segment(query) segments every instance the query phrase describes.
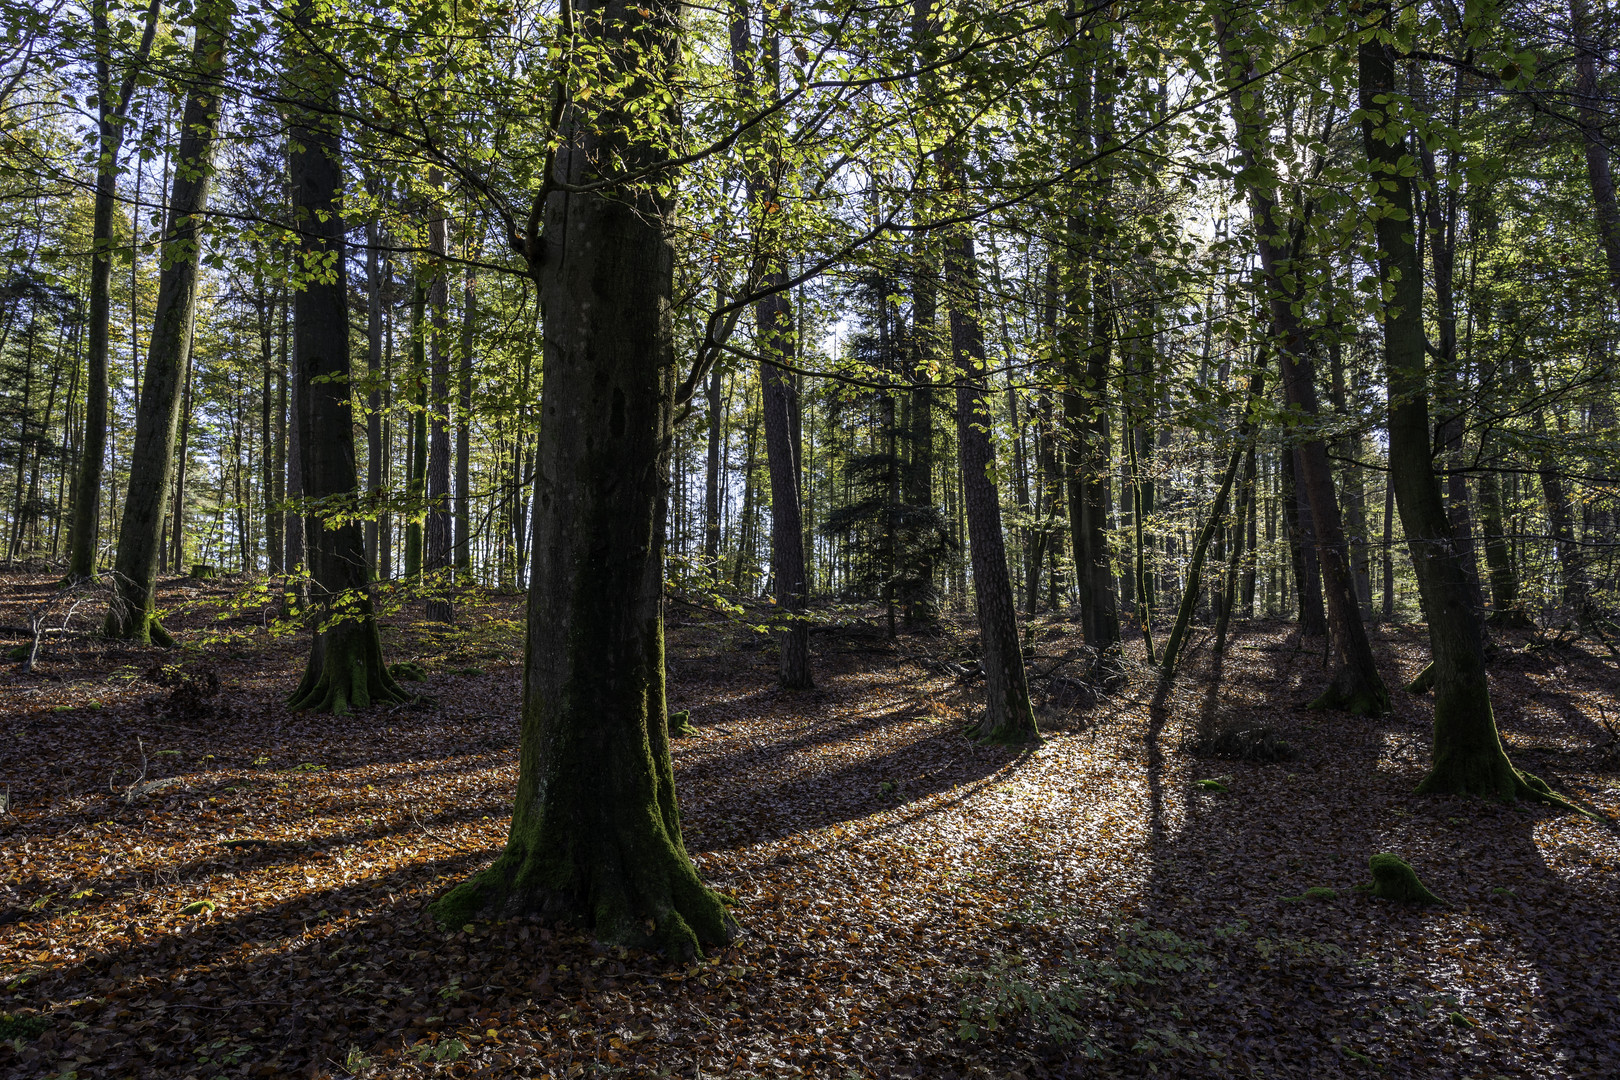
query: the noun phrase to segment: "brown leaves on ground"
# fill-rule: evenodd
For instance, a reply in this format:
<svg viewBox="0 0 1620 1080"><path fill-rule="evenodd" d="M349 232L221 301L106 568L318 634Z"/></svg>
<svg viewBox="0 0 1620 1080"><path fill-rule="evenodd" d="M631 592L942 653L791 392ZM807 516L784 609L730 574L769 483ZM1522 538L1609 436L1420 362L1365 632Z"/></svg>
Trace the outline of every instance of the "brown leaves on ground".
<svg viewBox="0 0 1620 1080"><path fill-rule="evenodd" d="M962 631L890 642L860 624L816 632L817 691L775 693L770 649L742 627L687 617L670 631L671 709L689 709L698 734L674 743L687 842L708 881L736 897L744 938L691 966L595 945L575 933L522 920L440 931L424 918L425 902L490 859L503 843L515 775L521 603L508 597L461 604L457 629L394 619L384 638L389 659L423 662L432 702L342 718L289 715L281 705L302 663L302 639L267 637L250 611L205 655L53 641L33 675L0 674L3 881L0 906L0 1069L13 1076L964 1077L1159 1075L1513 1077L1605 1076L1620 1068L1613 1007L1620 984L1615 831L1543 808L1412 796L1428 755L1427 701L1397 693L1397 716L1372 721L1300 710L1320 680L1320 646L1271 625L1249 628L1231 650L1216 688L1198 635L1178 697L1155 714L1145 676L1100 701L1075 693L1064 658L1084 656L1066 625L1044 619L1032 633L1049 737L1031 751L976 747L961 736L978 687L946 672L967 653ZM1611 741L1613 665L1581 649L1524 649L1506 641L1493 667L1500 723L1518 763L1612 818L1620 809ZM1398 853L1450 907L1405 909L1362 894L1369 855ZM1202 759L1191 752L1213 729L1273 727L1294 752L1282 762ZM1421 635L1402 627L1379 634L1391 686L1422 666ZM195 638L229 587L211 583L172 624ZM13 578L5 625L48 584Z"/></svg>

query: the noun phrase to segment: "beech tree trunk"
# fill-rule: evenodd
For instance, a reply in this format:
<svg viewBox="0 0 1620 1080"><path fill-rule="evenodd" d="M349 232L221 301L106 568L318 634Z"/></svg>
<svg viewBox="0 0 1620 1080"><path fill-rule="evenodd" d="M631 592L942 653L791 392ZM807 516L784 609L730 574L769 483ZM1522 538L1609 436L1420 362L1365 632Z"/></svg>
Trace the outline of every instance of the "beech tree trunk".
<svg viewBox="0 0 1620 1080"><path fill-rule="evenodd" d="M947 241L945 271L953 350L957 372L956 396L958 447L981 646L981 661L987 682L987 710L973 732L982 741L1016 743L1038 738L1029 696L1016 619L1016 607L1007 562L991 440L992 411L985 376L985 352L979 314L977 268L972 236L965 228Z"/></svg>
<svg viewBox="0 0 1620 1080"><path fill-rule="evenodd" d="M356 520L332 520L333 508L350 509L359 495L352 414L344 227L341 208L343 174L339 136L331 117L337 107L340 74L325 55L296 45L322 33L313 0L302 0L292 20L299 33L290 39L287 80L291 109L289 171L303 266L333 267L325 280L312 277L295 282L293 322L296 399L295 419L303 494L317 509L305 518L313 611L311 651L302 681L288 702L291 709L342 714L356 707L406 699L384 666L374 615L361 526Z"/></svg>
<svg viewBox="0 0 1620 1080"><path fill-rule="evenodd" d="M1363 139L1371 180L1382 187L1376 224L1380 278L1394 299L1383 315L1389 402L1390 477L1417 577L1431 644L1435 701L1433 764L1417 790L1424 792L1490 795L1511 801L1516 795L1545 796L1546 785L1511 766L1495 724L1485 670L1482 631L1433 467L1425 365L1422 270L1411 234L1413 202L1410 180L1401 167L1408 154L1402 124L1385 113L1396 94L1394 58L1389 48L1374 38L1359 45L1358 60ZM1376 25L1389 23L1389 4L1377 4L1371 11Z"/></svg>
<svg viewBox="0 0 1620 1080"><path fill-rule="evenodd" d="M1334 670L1327 688L1312 703L1312 708L1335 708L1362 714L1379 715L1390 711L1389 695L1377 668L1356 598L1346 542L1325 444L1320 436L1307 435L1296 441L1297 480L1308 498L1329 629ZM1308 350L1308 336L1294 307L1299 286L1288 284L1296 252L1277 242L1286 229L1277 216L1275 198L1262 179L1251 179L1243 185L1249 201L1274 337L1277 341L1285 400L1310 423L1319 415L1313 361ZM1271 130L1257 90L1241 89L1230 93L1231 110L1243 147L1247 173L1257 178L1270 174L1260 151ZM1215 16L1222 59L1236 74L1253 72L1246 49L1236 40L1223 14Z"/></svg>
<svg viewBox="0 0 1620 1080"><path fill-rule="evenodd" d="M429 245L433 262L428 298L431 323L431 370L428 397L429 428L426 491L428 504L425 539L424 568L428 591L424 612L428 620L449 623L455 618L450 579L453 539L450 481L449 379L447 252L447 223L441 208L434 207L429 223ZM441 180L435 170L429 174L429 187L436 191Z"/></svg>
<svg viewBox="0 0 1620 1080"><path fill-rule="evenodd" d="M67 576L70 581L89 580L97 575L102 483L107 445L108 413L108 363L110 331L113 224L117 194L118 156L129 126L126 122L137 78L145 64L155 36L162 0L149 0L141 42L117 89L113 86L110 54L112 47L106 0L95 0L90 8L95 44L95 72L99 113L97 135L98 160L95 175L86 364L84 432L74 487Z"/></svg>
<svg viewBox="0 0 1620 1080"><path fill-rule="evenodd" d="M155 618L153 596L161 553L162 535L173 478L182 386L188 368L201 253L201 217L207 208L213 170L213 150L221 109L220 92L232 7L230 0L207 0L199 6L191 58L191 87L184 105L161 257L160 283L137 419L130 474L119 532L113 585L114 595L104 627L110 637L169 645L173 640Z"/></svg>
<svg viewBox="0 0 1620 1080"><path fill-rule="evenodd" d="M604 941L658 947L677 957L730 940L736 929L720 898L701 883L682 841L667 732L662 607L662 565L676 377L672 315L673 257L667 222L671 201L649 185L620 183L601 191L551 191L544 204L544 232L520 238L543 305L545 343L519 780L508 846L492 866L437 901L434 913L446 925L459 925L475 914L510 915L527 912L586 927ZM634 170L662 158L674 107L659 112L645 106L649 80L663 81L674 70L678 9L662 0L581 4L576 13L581 36L606 65L634 65L622 99L608 93L566 108L555 170L569 186L586 184L612 169Z"/></svg>

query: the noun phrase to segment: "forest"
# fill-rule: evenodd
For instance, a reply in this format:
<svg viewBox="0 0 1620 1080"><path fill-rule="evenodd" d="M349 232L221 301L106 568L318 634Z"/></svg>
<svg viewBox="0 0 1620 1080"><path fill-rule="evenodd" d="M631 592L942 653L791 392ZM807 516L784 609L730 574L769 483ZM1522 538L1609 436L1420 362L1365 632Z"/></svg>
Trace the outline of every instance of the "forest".
<svg viewBox="0 0 1620 1080"><path fill-rule="evenodd" d="M0 1077L826 1077L1596 1077L1620 1074L1620 208L1611 141L1620 135L1620 12L1597 0L724 0L0 0Z"/></svg>

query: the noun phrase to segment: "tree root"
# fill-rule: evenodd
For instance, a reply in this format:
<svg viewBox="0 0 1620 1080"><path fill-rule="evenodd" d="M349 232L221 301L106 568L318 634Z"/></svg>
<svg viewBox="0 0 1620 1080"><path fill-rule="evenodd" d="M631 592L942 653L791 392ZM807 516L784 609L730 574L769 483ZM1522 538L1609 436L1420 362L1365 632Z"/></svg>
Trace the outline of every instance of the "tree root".
<svg viewBox="0 0 1620 1080"><path fill-rule="evenodd" d="M601 943L657 950L678 961L701 957L705 946L726 945L741 932L720 894L702 885L689 861L662 865L629 867L620 862L582 867L537 866L510 847L489 867L428 905L431 916L444 928L458 928L477 917L509 917L534 913L550 921L580 925L592 931ZM546 887L539 881L572 880L577 888Z"/></svg>

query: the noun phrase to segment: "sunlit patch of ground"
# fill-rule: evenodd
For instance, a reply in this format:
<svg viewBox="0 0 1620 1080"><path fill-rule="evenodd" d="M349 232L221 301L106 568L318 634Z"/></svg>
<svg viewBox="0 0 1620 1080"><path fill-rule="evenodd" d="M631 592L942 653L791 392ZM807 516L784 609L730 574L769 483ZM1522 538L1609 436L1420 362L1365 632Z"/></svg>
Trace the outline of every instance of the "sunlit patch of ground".
<svg viewBox="0 0 1620 1080"><path fill-rule="evenodd" d="M1074 635L1062 621L1040 620L1030 665L1052 734L1025 752L967 743L978 687L951 674L972 634L965 618L943 635L887 641L874 621L815 631L816 690L778 694L770 645L740 626L684 612L670 629L670 698L698 730L674 745L686 841L707 879L734 896L745 936L697 964L674 965L523 920L440 930L422 918L425 902L490 859L504 839L516 767L520 599L469 600L452 630L395 617L385 637L390 658L424 663L433 702L338 720L288 715L280 705L302 662L298 639L266 635L267 610L214 614L236 586L226 581L169 595L179 630L215 643L177 656L81 641L44 652L37 675L0 674L0 786L13 802L0 824L6 871L0 894L0 1069L17 1076L916 1076L1121 1075L1575 1077L1615 1072L1617 846L1614 830L1550 810L1411 796L1428 756L1427 701L1396 691L1397 715L1375 721L1300 711L1321 676L1319 646L1298 647L1280 624L1247 628L1211 693L1207 635L1195 634L1178 693L1155 715L1139 655L1129 684L1077 704ZM1600 714L1612 700L1613 666L1580 650L1520 652L1507 643L1493 673L1506 741L1524 765L1609 814L1620 812ZM1358 893L1371 853L1399 852L1451 907L1408 911ZM1273 725L1297 753L1273 763L1196 758L1189 749L1211 725ZM159 659L218 671L222 692L190 712L142 675ZM1422 636L1401 627L1376 635L1392 687L1422 667ZM0 624L14 625L49 582L16 578Z"/></svg>

